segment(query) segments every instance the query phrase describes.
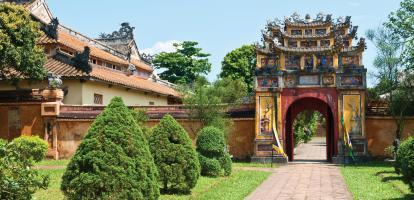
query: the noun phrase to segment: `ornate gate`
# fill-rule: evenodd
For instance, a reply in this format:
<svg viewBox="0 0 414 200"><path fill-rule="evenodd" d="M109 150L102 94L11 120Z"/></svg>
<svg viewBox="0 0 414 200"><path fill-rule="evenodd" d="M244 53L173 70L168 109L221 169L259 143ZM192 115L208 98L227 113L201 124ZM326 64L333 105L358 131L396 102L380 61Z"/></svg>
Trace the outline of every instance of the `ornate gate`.
<svg viewBox="0 0 414 200"><path fill-rule="evenodd" d="M315 110L324 115L327 123L326 129L327 133L327 160L336 162L344 156L342 145L344 130L350 135L356 156L366 156L365 121L365 108L366 70L362 63L362 54L366 47L363 37L353 47L353 41L356 37L357 26L352 26L350 19L352 17L338 18L334 23L330 15L319 14L314 20L308 15L302 20L296 12L292 16L285 18L284 22L277 20L268 22L263 32L263 44L256 44L257 66L255 73L256 125L255 152L252 160L261 161L272 159L282 161L286 160L282 153L285 152L289 160L294 160L293 153L293 131L292 124L297 114L304 110ZM272 147L275 143L283 152L272 158Z"/></svg>

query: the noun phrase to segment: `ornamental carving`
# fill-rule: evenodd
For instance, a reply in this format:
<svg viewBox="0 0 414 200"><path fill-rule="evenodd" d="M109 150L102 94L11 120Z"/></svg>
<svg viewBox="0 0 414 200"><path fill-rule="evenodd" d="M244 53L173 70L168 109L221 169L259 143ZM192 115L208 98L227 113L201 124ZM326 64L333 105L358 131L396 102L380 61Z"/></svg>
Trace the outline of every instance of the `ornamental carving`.
<svg viewBox="0 0 414 200"><path fill-rule="evenodd" d="M332 75L325 75L324 77L323 75L322 81L324 85L333 85L335 82L334 76Z"/></svg>
<svg viewBox="0 0 414 200"><path fill-rule="evenodd" d="M287 75L286 77L285 75L284 82L285 87L295 87L296 85L296 76L294 75Z"/></svg>

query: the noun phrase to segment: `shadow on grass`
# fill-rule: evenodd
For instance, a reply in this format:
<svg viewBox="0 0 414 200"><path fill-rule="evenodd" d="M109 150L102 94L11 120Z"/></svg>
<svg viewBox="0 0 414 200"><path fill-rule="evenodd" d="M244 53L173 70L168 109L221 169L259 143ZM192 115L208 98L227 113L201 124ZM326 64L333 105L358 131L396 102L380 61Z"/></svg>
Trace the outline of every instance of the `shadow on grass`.
<svg viewBox="0 0 414 200"><path fill-rule="evenodd" d="M402 197L400 198L391 198L391 200L413 200L414 198L414 194L407 194Z"/></svg>
<svg viewBox="0 0 414 200"><path fill-rule="evenodd" d="M367 167L371 168L376 167L382 167L380 168L387 167L392 167L394 166L392 162L376 161L361 162L363 161L359 162L357 162L350 164L345 164L342 166L347 167Z"/></svg>

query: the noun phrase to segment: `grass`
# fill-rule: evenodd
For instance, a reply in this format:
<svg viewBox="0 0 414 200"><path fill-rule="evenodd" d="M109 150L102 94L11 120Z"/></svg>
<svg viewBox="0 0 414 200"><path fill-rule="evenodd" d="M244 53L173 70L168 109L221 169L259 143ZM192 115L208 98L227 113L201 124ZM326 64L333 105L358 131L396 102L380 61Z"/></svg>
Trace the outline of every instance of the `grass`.
<svg viewBox="0 0 414 200"><path fill-rule="evenodd" d="M63 193L60 191L61 179L65 170L63 169L51 169L47 170L38 170L40 174L49 176L50 180L49 186L47 190L39 190L33 195L34 199L39 200L63 200L64 198Z"/></svg>
<svg viewBox="0 0 414 200"><path fill-rule="evenodd" d="M162 195L160 199L163 200L181 200L194 199L207 200L211 199L218 200L242 200L249 194L261 183L270 175L270 172L248 171L239 170L235 170L230 177L211 178L205 177L201 177L198 181L196 187L192 191L191 195Z"/></svg>
<svg viewBox="0 0 414 200"><path fill-rule="evenodd" d="M402 199L401 200L408 199L414 199L414 194L409 191L408 185L404 184L402 180L400 175L396 174L393 167L391 163L379 162L369 162L371 163L366 163L354 165L345 165L341 167L341 172L350 191L355 199L362 200Z"/></svg>
<svg viewBox="0 0 414 200"><path fill-rule="evenodd" d="M66 166L69 162L71 160L52 160L46 159L48 160L44 160L38 163L36 163L36 166Z"/></svg>
<svg viewBox="0 0 414 200"><path fill-rule="evenodd" d="M211 177L200 177L195 188L193 188L192 193L188 195L161 195L160 200L176 200L199 199L229 200L244 199L249 194L270 175L270 172L252 171L245 171L236 168L239 167L250 167L254 166L261 167L271 167L264 164L233 163L234 170L230 177L209 178ZM38 190L34 195L34 199L39 200L58 200L65 199L60 189L61 178L65 170L63 169L39 169L40 174L49 175L50 179L50 183L47 190ZM66 166L69 160L58 161L50 160L46 160L36 165L49 166Z"/></svg>

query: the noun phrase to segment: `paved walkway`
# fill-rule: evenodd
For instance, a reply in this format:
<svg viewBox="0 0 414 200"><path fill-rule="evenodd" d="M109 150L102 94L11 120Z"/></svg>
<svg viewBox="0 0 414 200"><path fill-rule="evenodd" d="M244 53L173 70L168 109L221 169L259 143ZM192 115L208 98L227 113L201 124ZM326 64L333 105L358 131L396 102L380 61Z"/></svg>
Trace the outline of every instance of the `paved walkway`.
<svg viewBox="0 0 414 200"><path fill-rule="evenodd" d="M294 161L297 162L326 162L327 157L326 150L326 138L324 137L314 137L309 143L305 144L301 144L295 149L294 156Z"/></svg>
<svg viewBox="0 0 414 200"><path fill-rule="evenodd" d="M321 138L315 138L312 142L299 146L296 153L296 158L300 160L299 162L292 162L286 165L281 166L274 170L274 173L266 180L251 194L246 198L250 200L282 200L289 199L312 200L317 199L326 200L353 199L347 188L337 166L325 162L326 158L324 143ZM312 161L313 162L306 162L306 158Z"/></svg>

